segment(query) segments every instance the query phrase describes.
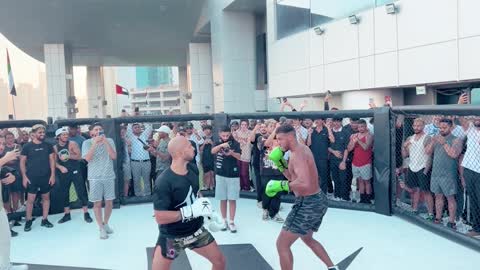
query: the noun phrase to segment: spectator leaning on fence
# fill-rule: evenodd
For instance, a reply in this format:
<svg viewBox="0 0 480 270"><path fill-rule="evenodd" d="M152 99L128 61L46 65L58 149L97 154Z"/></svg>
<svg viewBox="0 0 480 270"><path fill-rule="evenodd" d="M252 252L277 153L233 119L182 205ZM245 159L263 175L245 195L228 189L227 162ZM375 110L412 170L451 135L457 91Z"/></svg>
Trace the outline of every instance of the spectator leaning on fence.
<svg viewBox="0 0 480 270"><path fill-rule="evenodd" d="M418 212L418 207L420 196L423 195L427 204L428 214L427 220L433 221L434 217L433 213L433 198L430 191L430 179L429 174L431 167L431 155L425 150L431 141L431 137L424 132L425 123L423 119L418 118L413 121L413 128L414 134L406 139L402 149L402 154L403 158L409 158L408 171L406 175L406 186L401 186L410 193L413 199L412 204L413 211L416 215Z"/></svg>
<svg viewBox="0 0 480 270"><path fill-rule="evenodd" d="M147 144L147 140L149 139L152 132L152 128L151 124L145 125L145 128L142 132L142 128L139 123L135 123L131 125L128 125L127 132L127 137L131 142L132 146L131 159L131 168L133 177L134 187L135 196L147 196L151 194L151 178L150 180L151 166L150 155L148 151L149 148Z"/></svg>
<svg viewBox="0 0 480 270"><path fill-rule="evenodd" d="M331 143L335 143L335 138L330 127L325 125L325 120L320 118L315 120L315 127L308 130L308 136L306 144L310 149L312 151L316 166L319 178L319 185L324 193L327 194L328 192L328 182L331 178L329 176L328 160L329 154L328 149Z"/></svg>
<svg viewBox="0 0 480 270"><path fill-rule="evenodd" d="M328 150L330 154L329 158L330 164L330 173L335 184L334 197L345 201L349 201L350 199L349 195L350 185L347 180L347 171L346 173L347 165L348 154L347 147L349 142L350 134L347 129L342 127L343 118L333 118L332 123L332 132L334 137L334 141L330 145Z"/></svg>
<svg viewBox="0 0 480 270"><path fill-rule="evenodd" d="M170 135L171 131L169 127L165 125L162 125L159 129L155 130L158 132L158 145L156 149L153 153L156 157L156 165L157 177L170 167L171 161L171 157L169 153L168 152L168 144L170 141Z"/></svg>
<svg viewBox="0 0 480 270"><path fill-rule="evenodd" d="M458 138L451 134L451 129L453 124L451 119L444 118L439 121L439 135L434 136L427 148L427 154L433 154L431 181L431 190L435 195L436 218L434 222L438 224L442 222L442 217L444 206L444 195L447 199L448 205L449 219L447 225L449 228L456 229L455 221L457 204L454 196L458 194L457 178L459 177L458 172L458 156L460 155L462 148L462 142Z"/></svg>
<svg viewBox="0 0 480 270"><path fill-rule="evenodd" d="M461 182L465 186L470 199L471 218L472 226L472 230L467 233L471 236L480 236L480 157L480 117L476 116L470 123L469 128L466 133L467 139L467 145L465 154L461 165L464 169L463 176L465 180Z"/></svg>
<svg viewBox="0 0 480 270"><path fill-rule="evenodd" d="M200 146L201 158L201 163L203 167L204 175L204 183L203 190L213 190L215 185L214 167L214 163L215 159L211 151L214 143L212 133L213 128L209 125L204 125L202 133L204 134L203 139L205 143Z"/></svg>

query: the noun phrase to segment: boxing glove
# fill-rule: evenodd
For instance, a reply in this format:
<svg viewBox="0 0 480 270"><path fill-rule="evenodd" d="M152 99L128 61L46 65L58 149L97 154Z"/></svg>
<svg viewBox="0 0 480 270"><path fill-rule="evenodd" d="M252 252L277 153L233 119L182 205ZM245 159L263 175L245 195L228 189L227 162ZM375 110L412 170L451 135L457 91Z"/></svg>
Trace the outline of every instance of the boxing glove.
<svg viewBox="0 0 480 270"><path fill-rule="evenodd" d="M289 192L290 190L288 181L284 180L270 180L267 184L266 186L265 193L268 197L272 197L276 196L277 193L284 191Z"/></svg>
<svg viewBox="0 0 480 270"><path fill-rule="evenodd" d="M208 229L212 232L217 232L224 228L225 224L224 220L218 212L212 212L212 215L206 218L205 221Z"/></svg>
<svg viewBox="0 0 480 270"><path fill-rule="evenodd" d="M197 198L194 202L193 204L182 207L180 210L182 217L182 222L185 222L198 217L202 216L206 217L210 217L212 214L212 205L209 199L207 198L201 197L203 198Z"/></svg>
<svg viewBox="0 0 480 270"><path fill-rule="evenodd" d="M281 147L275 147L270 153L268 157L273 162L280 172L282 172L286 169L288 168L287 163L287 162L284 158L284 152L279 148Z"/></svg>

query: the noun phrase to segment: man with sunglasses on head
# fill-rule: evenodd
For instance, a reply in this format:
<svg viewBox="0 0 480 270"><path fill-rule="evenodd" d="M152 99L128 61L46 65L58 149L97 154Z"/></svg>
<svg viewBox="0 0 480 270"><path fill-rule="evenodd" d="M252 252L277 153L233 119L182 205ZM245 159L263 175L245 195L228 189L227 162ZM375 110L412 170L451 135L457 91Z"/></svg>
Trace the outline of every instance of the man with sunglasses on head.
<svg viewBox="0 0 480 270"><path fill-rule="evenodd" d="M26 221L24 229L26 232L30 231L33 223L32 216L33 206L38 192L42 195L42 199L43 217L40 225L51 229L54 226L48 220L48 216L50 205L50 191L55 182L56 159L54 150L52 145L45 142L45 126L37 124L32 127L32 141L26 144L21 151L20 162L20 167L23 180L23 184L26 189L28 194L27 198Z"/></svg>

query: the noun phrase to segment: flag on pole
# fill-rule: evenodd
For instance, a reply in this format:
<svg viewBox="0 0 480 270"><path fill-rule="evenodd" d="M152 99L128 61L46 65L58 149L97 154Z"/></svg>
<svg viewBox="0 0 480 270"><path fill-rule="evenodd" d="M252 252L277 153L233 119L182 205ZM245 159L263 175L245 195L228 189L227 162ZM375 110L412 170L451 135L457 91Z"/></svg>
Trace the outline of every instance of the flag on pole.
<svg viewBox="0 0 480 270"><path fill-rule="evenodd" d="M13 77L13 73L11 67L11 66L8 50L7 48L7 62L8 76L9 82L10 94L13 96L17 96L16 90Z"/></svg>
<svg viewBox="0 0 480 270"><path fill-rule="evenodd" d="M116 93L121 95L125 95L129 96L129 94L128 89L125 88L117 84L116 85Z"/></svg>

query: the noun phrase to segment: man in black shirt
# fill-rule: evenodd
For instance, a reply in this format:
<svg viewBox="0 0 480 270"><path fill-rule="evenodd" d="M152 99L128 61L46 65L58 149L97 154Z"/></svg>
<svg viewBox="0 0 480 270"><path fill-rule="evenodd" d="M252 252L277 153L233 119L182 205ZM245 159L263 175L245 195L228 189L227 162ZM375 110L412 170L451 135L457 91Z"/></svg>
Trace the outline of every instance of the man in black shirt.
<svg viewBox="0 0 480 270"><path fill-rule="evenodd" d="M213 144L212 130L212 126L208 125L203 126L203 131L205 136L203 137L204 143L200 147L200 152L202 153L201 157L204 174L204 190L214 190L214 157L211 151Z"/></svg>
<svg viewBox="0 0 480 270"><path fill-rule="evenodd" d="M262 190L260 171L260 152L262 149L261 145L268 137L267 129L265 123L259 123L254 128L249 141L253 144L252 151L252 157L251 162L254 174L257 194L257 207L262 208L261 202L264 194L264 189Z"/></svg>
<svg viewBox="0 0 480 270"><path fill-rule="evenodd" d="M183 249L189 248L208 259L212 263L215 270L225 270L225 259L220 251L214 237L203 226L205 217L213 218L211 204L207 198L196 198L199 190L198 171L192 168L190 161L194 159L194 148L185 137L179 136L169 141L168 150L172 158L172 165L156 178L153 199L156 219L160 232L155 248L152 265L152 270L162 270L169 269L173 261ZM216 221L221 221L220 216Z"/></svg>
<svg viewBox="0 0 480 270"><path fill-rule="evenodd" d="M334 137L334 142L331 143L328 149L330 153L330 170L332 178L335 183L334 196L335 198L347 201L349 200L349 186L347 182L346 161L347 163L348 154L347 147L349 142L350 134L348 130L342 127L342 118L333 118L332 123L332 130Z"/></svg>
<svg viewBox="0 0 480 270"><path fill-rule="evenodd" d="M327 195L328 189L328 182L331 178L329 177L328 160L328 156L329 154L328 149L329 145L335 141L333 134L330 127L325 125L324 119L316 119L315 122L316 127L309 130L309 135L307 139L307 146L309 146L313 154L318 173L320 186L323 192Z"/></svg>
<svg viewBox="0 0 480 270"><path fill-rule="evenodd" d="M20 167L23 179L23 184L26 189L28 194L27 198L26 221L24 229L27 232L31 230L32 222L32 216L33 204L36 198L36 194L39 192L42 197L43 219L40 225L49 228L54 226L47 220L50 206L50 192L51 188L55 183L55 170L56 166L55 157L55 153L52 145L44 142L45 136L45 127L42 125L34 125L32 128L33 136L33 140L25 145L21 151L20 162Z"/></svg>
<svg viewBox="0 0 480 270"><path fill-rule="evenodd" d="M226 219L227 211L227 200L229 205L229 215L230 219L228 223L228 228L232 233L236 233L237 231L234 221L236 210L236 202L239 198L240 192L240 183L238 161L240 159L241 153L240 144L234 140L228 127L222 128L219 135L221 140L216 146L212 148L212 154L216 155L215 169L216 177L215 198L221 202L221 212L223 219ZM226 224L221 230L226 232L227 228Z"/></svg>
<svg viewBox="0 0 480 270"><path fill-rule="evenodd" d="M57 157L57 162L56 166L60 173L59 176L61 187L61 193L63 197L64 205L64 211L65 215L57 222L60 224L67 222L71 220L70 207L70 187L73 181L76 193L82 204L84 215L84 219L87 223L91 223L93 221L88 212L88 197L85 184L80 169L80 161L82 157L82 154L77 143L69 141L69 130L66 128L60 128L55 133L58 143L54 146L54 150Z"/></svg>

